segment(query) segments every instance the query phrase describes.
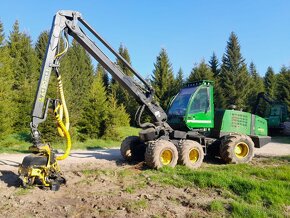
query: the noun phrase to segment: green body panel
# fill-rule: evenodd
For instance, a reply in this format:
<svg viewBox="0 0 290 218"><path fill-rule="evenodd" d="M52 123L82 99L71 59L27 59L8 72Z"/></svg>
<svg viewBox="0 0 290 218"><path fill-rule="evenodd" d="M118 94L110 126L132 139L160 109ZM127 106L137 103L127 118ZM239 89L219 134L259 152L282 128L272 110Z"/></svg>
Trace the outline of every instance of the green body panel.
<svg viewBox="0 0 290 218"><path fill-rule="evenodd" d="M251 113L234 110L217 110L215 113L215 126L212 132L214 136L215 135L221 135L229 133L237 133L249 135L263 136L267 136L268 134L268 129L267 120L256 115L251 114Z"/></svg>
<svg viewBox="0 0 290 218"><path fill-rule="evenodd" d="M250 127L251 125L251 114L246 112L239 111L233 110L225 110L224 113L222 120L221 130L219 131L224 132L233 132L250 135L251 131Z"/></svg>
<svg viewBox="0 0 290 218"><path fill-rule="evenodd" d="M268 124L267 120L259 116L255 115L252 116L255 116L255 123L254 125L255 135L262 136L267 136L268 134Z"/></svg>

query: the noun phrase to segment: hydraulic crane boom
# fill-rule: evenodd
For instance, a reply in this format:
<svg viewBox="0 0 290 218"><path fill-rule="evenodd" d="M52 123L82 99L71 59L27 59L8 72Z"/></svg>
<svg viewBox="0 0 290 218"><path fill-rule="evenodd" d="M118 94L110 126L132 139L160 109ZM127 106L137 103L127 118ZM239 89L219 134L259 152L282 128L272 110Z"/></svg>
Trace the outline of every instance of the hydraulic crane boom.
<svg viewBox="0 0 290 218"><path fill-rule="evenodd" d="M59 67L59 64L55 57L59 44L59 40L63 31L65 32L65 35L69 34L109 72L115 80L119 82L143 107L138 110L139 114L140 115L136 116L140 118L141 114L146 106L155 118L156 123L147 125L145 126L166 126L166 128L170 128L166 122L167 116L163 109L159 105L153 101L154 91L152 88L132 66L109 45L82 17L80 13L75 11L59 11L54 17L45 58L43 62L42 69L32 114L32 120L31 125L33 137L37 143L40 135L37 129L38 125L46 119L46 110L43 110L45 102L45 97L47 92L50 76L52 69ZM142 86L131 77L126 75L120 70L116 64L112 62L86 34L78 24L79 22L91 32L110 52L124 63L141 82ZM143 127L141 123L139 122L140 126Z"/></svg>
<svg viewBox="0 0 290 218"><path fill-rule="evenodd" d="M60 185L66 182L63 177L57 161L67 158L70 152L71 146L71 140L69 130L69 118L64 96L63 87L59 70L60 64L60 60L68 50L68 35L72 36L77 42L111 74L113 78L133 96L140 105L135 117L138 125L143 129L139 132L140 144L154 140L160 137L168 137L172 129L167 122L167 115L163 109L154 100L154 90L130 64L120 55L84 20L79 12L73 11L59 11L54 17L46 52L42 67L32 113L32 120L30 124L33 142L33 145L29 148L33 154L25 157L19 168L19 173L23 182L23 186L31 185L39 183L46 187L50 187L53 190L58 190ZM46 120L48 109L51 104L55 115L59 135L66 138L67 146L63 155L56 155L49 143L44 143L41 139L41 135L38 129L39 124ZM79 25L79 23L89 31L98 40L100 44L106 47L118 60L122 61L138 80L137 82L133 77L125 75L116 64L109 59L100 49L95 42L91 40ZM56 99L46 99L47 90L52 70L56 73L60 100ZM155 119L154 123L141 123L140 118L146 106ZM64 51L60 52L60 39L63 32L66 45ZM61 120L65 116L65 123Z"/></svg>

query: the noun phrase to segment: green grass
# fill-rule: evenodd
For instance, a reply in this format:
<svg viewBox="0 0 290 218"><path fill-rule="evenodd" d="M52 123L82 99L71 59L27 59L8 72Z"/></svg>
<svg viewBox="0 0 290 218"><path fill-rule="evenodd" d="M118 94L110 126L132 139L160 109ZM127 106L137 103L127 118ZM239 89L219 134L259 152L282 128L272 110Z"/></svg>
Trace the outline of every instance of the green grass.
<svg viewBox="0 0 290 218"><path fill-rule="evenodd" d="M215 200L211 202L209 206L211 212L224 212L225 209L224 206L223 202L219 200Z"/></svg>
<svg viewBox="0 0 290 218"><path fill-rule="evenodd" d="M136 172L129 169L128 169L119 168L115 170L109 169L105 169L101 170L99 169L95 169L83 170L82 172L86 177L85 181L89 181L92 177L94 181L94 179L102 176L109 177L111 181L117 181L118 184L122 184L123 188L123 191L128 192L126 193L132 194L141 189L145 187L146 187L146 180L144 180L144 177L139 175L140 174L136 174Z"/></svg>
<svg viewBox="0 0 290 218"><path fill-rule="evenodd" d="M94 139L90 139L84 142L74 141L72 143L72 149L90 149L107 148L116 147L120 146L122 140L128 136L133 135L138 135L138 133L140 129L132 127L120 127L116 129L120 133L121 140L114 140ZM31 144L29 141L30 138L28 133L23 133L21 134L13 134L8 136L4 139L0 141L0 153L24 153L29 152L28 149ZM66 145L65 139L59 137L59 142L54 143L50 143L53 148L56 149L60 149L64 150Z"/></svg>
<svg viewBox="0 0 290 218"><path fill-rule="evenodd" d="M138 173L133 169L118 168L117 170L86 170L82 172L87 176L86 181L99 175L107 176L110 181L114 181L118 184L122 184L123 191L130 194L133 194L148 186L147 181L149 180L153 183L162 185L165 189L169 187L174 187L181 188L181 191L188 188L199 188L200 193L209 193L209 202L202 206L202 209L207 211L210 217L285 217L289 216L289 209L286 208L290 206L290 156L284 157L254 159L251 164L229 165L214 165L204 163L202 167L196 170L192 170L182 166L177 166L173 168L166 167L159 170L145 170ZM144 201L138 202L126 202L126 207L128 211L138 208L146 208L148 202ZM196 202L199 198L197 193Z"/></svg>
<svg viewBox="0 0 290 218"><path fill-rule="evenodd" d="M29 135L27 134L12 134L3 139L4 140L0 140L0 153L15 153L19 152L24 153L22 152L28 151L28 147L31 145L29 141L28 140Z"/></svg>
<svg viewBox="0 0 290 218"><path fill-rule="evenodd" d="M188 187L198 187L203 189L222 190L222 196L227 200L224 202L215 201L209 205L210 211L223 212L221 211L226 210L234 217L282 217L286 207L290 205L290 156L280 159L276 158L265 161L257 166L249 164L233 165L207 165L199 169L194 171L182 166L178 166L174 169L170 168L164 168L158 171L149 170L148 172L153 181L164 184L181 188Z"/></svg>
<svg viewBox="0 0 290 218"><path fill-rule="evenodd" d="M26 188L20 188L16 189L14 193L16 196L20 196L25 195L29 193L30 193L30 189Z"/></svg>
<svg viewBox="0 0 290 218"><path fill-rule="evenodd" d="M137 200L128 200L124 205L126 209L129 213L132 212L140 211L142 209L146 209L148 206L148 201L145 199L141 199Z"/></svg>
<svg viewBox="0 0 290 218"><path fill-rule="evenodd" d="M139 128L129 127L118 127L117 130L119 133L121 138L124 138L128 136L134 135L138 136L139 134L140 129Z"/></svg>

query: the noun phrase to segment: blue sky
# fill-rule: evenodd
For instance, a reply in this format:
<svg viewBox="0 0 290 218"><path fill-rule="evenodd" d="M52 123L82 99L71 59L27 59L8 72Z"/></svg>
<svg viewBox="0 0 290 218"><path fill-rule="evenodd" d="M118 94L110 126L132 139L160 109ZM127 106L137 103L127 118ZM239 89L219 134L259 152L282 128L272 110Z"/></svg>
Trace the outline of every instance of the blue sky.
<svg viewBox="0 0 290 218"><path fill-rule="evenodd" d="M86 19L116 50L122 42L129 50L134 68L144 76L151 75L156 57L162 48L166 49L175 72L181 67L187 77L194 64L203 59L208 61L214 50L220 60L223 55L230 32L233 31L238 35L242 54L248 64L252 61L256 64L258 72L263 76L268 66L272 66L277 73L282 65L290 66L290 1L284 0L273 1L267 0L242 0L238 1L228 0L154 0L139 1L127 0L117 0L81 1L74 0L24 1L16 0L12 2L2 0L0 10L0 19L4 25L6 36L17 18L20 23L20 28L31 36L34 43L41 31L50 29L53 15L59 10L67 9L80 11Z"/></svg>

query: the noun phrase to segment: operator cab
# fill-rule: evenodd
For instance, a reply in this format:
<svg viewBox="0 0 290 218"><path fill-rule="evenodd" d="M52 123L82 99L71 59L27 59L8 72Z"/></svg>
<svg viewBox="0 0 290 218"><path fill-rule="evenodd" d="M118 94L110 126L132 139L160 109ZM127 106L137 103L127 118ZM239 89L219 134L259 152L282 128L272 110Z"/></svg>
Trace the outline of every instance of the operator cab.
<svg viewBox="0 0 290 218"><path fill-rule="evenodd" d="M198 128L212 128L214 125L214 115L213 92L213 82L211 81L205 80L187 84L173 99L171 103L167 112L169 125L174 129L179 130L189 130Z"/></svg>
<svg viewBox="0 0 290 218"><path fill-rule="evenodd" d="M274 103L270 109L270 114L267 119L268 121L268 125L272 128L281 128L282 126L281 124L286 120L288 115L287 114L287 109L286 105L279 103Z"/></svg>

